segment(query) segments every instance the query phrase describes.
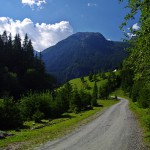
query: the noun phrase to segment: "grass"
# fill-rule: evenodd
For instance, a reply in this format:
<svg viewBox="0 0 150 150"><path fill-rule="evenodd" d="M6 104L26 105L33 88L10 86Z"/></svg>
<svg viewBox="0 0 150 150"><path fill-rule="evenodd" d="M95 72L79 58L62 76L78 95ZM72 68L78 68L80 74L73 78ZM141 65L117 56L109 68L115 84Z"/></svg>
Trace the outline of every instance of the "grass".
<svg viewBox="0 0 150 150"><path fill-rule="evenodd" d="M137 102L133 103L131 100L129 104L131 110L133 111L140 123L141 128L142 127L144 135L144 140L146 144L150 149L150 115L148 111L148 109L142 108L140 108Z"/></svg>
<svg viewBox="0 0 150 150"><path fill-rule="evenodd" d="M140 108L140 107L137 102L132 102L132 99L127 96L129 95L125 94L120 88L118 89L114 92L113 91L112 95L116 95L127 99L129 100L129 106L131 110L132 110L138 120L140 124L140 126L143 130L144 140L147 146L150 148L150 115L148 111L148 109Z"/></svg>
<svg viewBox="0 0 150 150"><path fill-rule="evenodd" d="M11 137L7 137L6 139L0 140L0 148L2 148L6 147L9 149L11 149L15 147L15 149L23 149L21 150L28 149L33 149L34 147L44 143L50 140L51 140L62 137L63 136L71 132L80 126L86 124L95 118L96 118L96 114L104 110L114 104L118 102L117 101L111 100L98 100L98 103L104 106L102 107L94 107L93 110L85 111L78 114L71 113L67 113L63 114L61 118L55 119L48 122L48 120L43 120L44 123L49 123L49 125L39 129L31 130L30 128L32 128L34 126L38 126L42 124L36 124L34 125L33 122L26 122L25 125L29 127L29 128L23 129L20 131L19 132L15 131L8 131L15 134Z"/></svg>
<svg viewBox="0 0 150 150"><path fill-rule="evenodd" d="M84 89L85 91L91 94L92 94L93 90L92 90L94 86L95 81L94 83L94 81L89 81L88 76L84 77L84 82L81 82L81 79L79 78L74 79L68 82L75 88L75 87L79 90ZM103 80L99 75L96 75L97 81L96 83L99 89L100 84L101 86L107 82L107 79Z"/></svg>
<svg viewBox="0 0 150 150"><path fill-rule="evenodd" d="M28 149L33 149L37 144L37 146L46 142L50 140L54 140L54 139L62 137L70 133L77 128L82 125L86 124L97 117L97 114L106 109L112 105L118 102L119 101L111 100L98 100L98 104L103 105L103 107L94 107L93 110L85 111L82 112L77 114L71 113L64 113L60 118L49 121L47 120L42 120L42 123L34 124L34 121L26 122L23 124L28 128L24 129L21 129L19 132L15 131L8 131L15 134L11 137L7 137L6 139L0 140L0 147L4 148L5 147L9 148L7 149L12 149L12 147L16 149L23 149L21 150ZM94 81L89 81L88 77L84 77L84 82L81 82L81 79L79 78L71 80L70 83L73 87L73 88L77 88L78 90L83 89L87 92L91 94L92 94L94 85ZM107 80L108 79L104 80L98 75L96 76L97 84L98 88L107 82ZM45 127L39 129L31 130L33 128L38 127L43 125L45 125Z"/></svg>

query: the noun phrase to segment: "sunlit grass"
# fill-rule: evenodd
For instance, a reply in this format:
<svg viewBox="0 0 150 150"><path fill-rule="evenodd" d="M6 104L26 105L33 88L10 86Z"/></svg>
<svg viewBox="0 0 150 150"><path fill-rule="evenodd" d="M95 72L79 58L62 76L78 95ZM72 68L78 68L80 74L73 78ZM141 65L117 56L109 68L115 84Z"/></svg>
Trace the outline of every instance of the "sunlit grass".
<svg viewBox="0 0 150 150"><path fill-rule="evenodd" d="M120 87L119 89L118 89L110 95L115 95L125 98L129 100L129 106L130 108L133 112L139 121L144 133L144 140L149 147L150 149L150 115L148 109L140 108L137 102L132 102L132 99L128 97L128 94L124 93L123 90L122 91Z"/></svg>
<svg viewBox="0 0 150 150"><path fill-rule="evenodd" d="M91 110L85 111L83 111L77 114L71 113L64 113L60 118L51 120L44 120L43 119L41 123L36 123L36 124L32 121L25 122L24 125L26 128L19 131L11 131L9 132L14 133L14 136L6 138L6 139L0 141L0 147L7 147L9 144L10 148L8 149L11 149L11 145L15 145L20 149L25 149L34 148L36 144L37 145L42 144L50 140L52 140L63 136L71 132L80 126L86 124L92 120L96 118L96 114L102 111L112 105L118 102L119 101L111 100L98 100L98 104L99 104L104 107L95 107ZM84 77L84 82L82 82L80 78L74 79L70 81L71 84L73 88L77 88L79 90L83 89L87 92L91 94L92 94L95 81L89 81L89 77L87 76L88 77ZM98 88L107 82L107 80L108 79L104 80L98 75L96 75L96 81ZM41 126L45 126L44 127L37 129L32 130L33 128L37 128Z"/></svg>
<svg viewBox="0 0 150 150"><path fill-rule="evenodd" d="M11 149L11 146L12 144L18 146L17 150L18 149L25 149L34 148L36 144L37 145L42 144L50 140L52 140L63 136L71 132L78 127L87 123L95 118L96 117L93 117L94 114L103 110L116 103L118 103L116 101L112 100L98 100L98 103L104 106L102 107L94 107L93 110L85 111L82 112L77 114L71 113L64 113L61 118L56 119L48 121L49 120L43 120L44 124L48 123L48 125L44 127L39 129L31 130L31 128L37 126L41 125L41 123L39 124L34 124L34 122L33 121L27 122L25 122L25 125L29 128L23 129L22 128L19 132L15 131L10 131L10 132L15 134L14 136L6 138L7 139L0 140L0 147L5 147L9 145Z"/></svg>
<svg viewBox="0 0 150 150"><path fill-rule="evenodd" d="M72 88L77 88L79 90L83 89L87 92L91 94L92 94L94 85L95 83L95 81L91 80L93 81L89 81L89 79L87 75L85 78L84 76L84 82L81 82L81 79L79 78L74 79L68 82L74 87ZM99 75L96 75L96 80L97 78L96 83L98 87L98 88L107 82L107 78L106 80L103 80L102 77L101 79Z"/></svg>

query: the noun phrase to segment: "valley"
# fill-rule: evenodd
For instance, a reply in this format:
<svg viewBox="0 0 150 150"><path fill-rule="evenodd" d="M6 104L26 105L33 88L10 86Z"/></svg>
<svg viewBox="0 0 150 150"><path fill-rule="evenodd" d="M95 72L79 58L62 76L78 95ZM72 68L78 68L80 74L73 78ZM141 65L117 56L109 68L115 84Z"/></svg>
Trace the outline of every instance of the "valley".
<svg viewBox="0 0 150 150"><path fill-rule="evenodd" d="M57 150L144 150L150 150L150 0L121 0L108 2L104 0L82 1L58 0L15 0L11 1L1 0L0 19L0 150Z"/></svg>

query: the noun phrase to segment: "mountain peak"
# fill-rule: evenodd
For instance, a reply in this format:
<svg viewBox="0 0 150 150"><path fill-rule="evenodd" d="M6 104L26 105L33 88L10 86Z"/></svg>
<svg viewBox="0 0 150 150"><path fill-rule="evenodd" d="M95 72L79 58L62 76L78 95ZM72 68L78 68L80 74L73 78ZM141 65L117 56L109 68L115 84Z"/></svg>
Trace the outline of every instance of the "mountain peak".
<svg viewBox="0 0 150 150"><path fill-rule="evenodd" d="M46 66L47 72L57 76L58 81L63 82L70 79L74 78L88 75L91 72L98 72L99 70L104 71L114 70L120 63L126 55L125 51L124 50L124 44L122 43L115 42L111 41L107 41L103 35L99 33L91 32L79 32L70 36L66 39L60 42L54 46L49 48L45 51L42 52L44 61Z"/></svg>
<svg viewBox="0 0 150 150"><path fill-rule="evenodd" d="M80 39L81 40L85 40L91 38L97 38L103 40L103 41L106 40L105 38L101 33L97 32L78 32L74 34L69 37L74 37Z"/></svg>

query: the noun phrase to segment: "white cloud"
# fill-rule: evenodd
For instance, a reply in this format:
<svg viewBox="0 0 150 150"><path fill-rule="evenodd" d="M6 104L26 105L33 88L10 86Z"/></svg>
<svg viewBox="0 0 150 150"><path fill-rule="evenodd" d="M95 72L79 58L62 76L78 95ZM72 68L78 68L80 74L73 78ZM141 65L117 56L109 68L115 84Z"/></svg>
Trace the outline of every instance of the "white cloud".
<svg viewBox="0 0 150 150"><path fill-rule="evenodd" d="M132 33L127 33L127 36L130 38L135 37L137 35Z"/></svg>
<svg viewBox="0 0 150 150"><path fill-rule="evenodd" d="M27 5L29 5L33 10L35 5L36 6L40 9L44 8L41 6L44 4L46 4L46 0L22 0L22 4Z"/></svg>
<svg viewBox="0 0 150 150"><path fill-rule="evenodd" d="M88 8L89 7L94 6L96 7L98 5L94 3L87 3Z"/></svg>
<svg viewBox="0 0 150 150"><path fill-rule="evenodd" d="M138 26L138 23L136 23L130 28L126 28L131 31L131 30L136 31L140 29L140 26ZM133 31L133 33L128 32L130 33L127 33L127 36L130 38L137 36L136 35Z"/></svg>
<svg viewBox="0 0 150 150"><path fill-rule="evenodd" d="M73 34L73 29L68 21L62 21L58 23L54 24L48 24L44 23L40 24L38 23L34 24L32 20L28 18L26 18L22 21L18 20L14 20L8 17L0 17L0 34L2 34L6 29L7 33L11 33L13 37L17 34L18 32L23 40L26 33L27 33L29 37L32 41L34 49L40 51L44 50L44 49L54 45L60 41L66 38L72 34Z"/></svg>
<svg viewBox="0 0 150 150"><path fill-rule="evenodd" d="M138 26L138 23L135 23L132 27L133 30L139 30L140 28L140 26Z"/></svg>

